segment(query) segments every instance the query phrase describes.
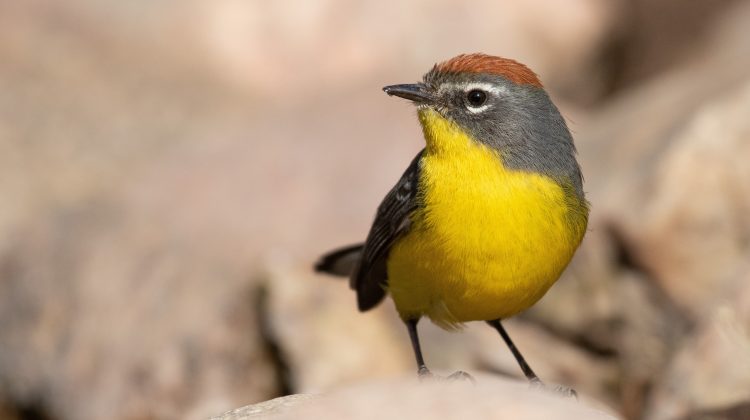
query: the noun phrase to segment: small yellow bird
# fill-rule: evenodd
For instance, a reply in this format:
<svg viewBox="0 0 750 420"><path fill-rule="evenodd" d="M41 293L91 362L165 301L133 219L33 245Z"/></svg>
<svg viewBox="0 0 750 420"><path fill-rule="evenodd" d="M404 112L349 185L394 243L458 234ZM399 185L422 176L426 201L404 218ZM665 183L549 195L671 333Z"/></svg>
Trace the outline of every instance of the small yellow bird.
<svg viewBox="0 0 750 420"><path fill-rule="evenodd" d="M460 55L432 67L421 83L386 86L384 92L415 102L426 143L380 205L365 243L340 249L323 256L316 266L316 271L349 276L361 311L372 309L389 293L409 332L420 376L431 375L423 360L417 332L417 323L423 315L449 331L468 321L486 321L498 331L514 355L525 375L533 384L543 385L501 326L501 320L521 312L537 302L556 281L571 260L586 231L589 209L582 186L582 177L572 137L561 114L549 98L537 76L524 65L509 59L477 53ZM452 377L469 376L457 371Z"/></svg>

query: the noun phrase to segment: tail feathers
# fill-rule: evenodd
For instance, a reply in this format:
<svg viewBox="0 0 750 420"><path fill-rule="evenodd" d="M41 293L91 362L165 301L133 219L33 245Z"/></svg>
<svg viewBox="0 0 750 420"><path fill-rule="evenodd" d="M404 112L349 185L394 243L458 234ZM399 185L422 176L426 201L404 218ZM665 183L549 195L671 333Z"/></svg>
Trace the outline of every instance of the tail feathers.
<svg viewBox="0 0 750 420"><path fill-rule="evenodd" d="M364 244L357 244L335 250L323 255L314 267L315 271L338 276L349 277L360 260Z"/></svg>

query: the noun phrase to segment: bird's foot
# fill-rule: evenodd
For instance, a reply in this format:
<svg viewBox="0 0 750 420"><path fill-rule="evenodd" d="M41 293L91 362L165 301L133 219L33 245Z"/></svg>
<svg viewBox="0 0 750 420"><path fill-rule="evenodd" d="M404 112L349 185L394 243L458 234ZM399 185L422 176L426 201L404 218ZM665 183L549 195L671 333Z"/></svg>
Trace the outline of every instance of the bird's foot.
<svg viewBox="0 0 750 420"><path fill-rule="evenodd" d="M418 377L420 381L428 380L432 380L435 376L432 373L427 367L423 366L420 366L418 370Z"/></svg>
<svg viewBox="0 0 750 420"><path fill-rule="evenodd" d="M444 378L448 381L465 381L473 383L471 384L476 384L476 381L474 377L468 373L460 370L453 373L446 378Z"/></svg>
<svg viewBox="0 0 750 420"><path fill-rule="evenodd" d="M434 374L427 368L423 366L419 368L418 372L418 376L420 381L430 380L451 382L466 381L476 384L476 380L471 375L466 372L462 371L457 371L446 377L439 376Z"/></svg>
<svg viewBox="0 0 750 420"><path fill-rule="evenodd" d="M566 398L573 398L577 400L578 398L577 392L573 389L569 387L561 385L549 385L545 384L537 378L530 380L530 388L540 389L557 395Z"/></svg>

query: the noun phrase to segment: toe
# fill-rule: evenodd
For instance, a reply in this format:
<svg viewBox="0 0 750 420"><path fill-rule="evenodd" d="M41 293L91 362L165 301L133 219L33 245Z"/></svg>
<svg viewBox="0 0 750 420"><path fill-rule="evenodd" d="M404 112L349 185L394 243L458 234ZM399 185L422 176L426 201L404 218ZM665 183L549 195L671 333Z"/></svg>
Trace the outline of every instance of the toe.
<svg viewBox="0 0 750 420"><path fill-rule="evenodd" d="M463 371L456 371L447 377L446 379L450 381L467 381L476 384L476 381L473 376Z"/></svg>
<svg viewBox="0 0 750 420"><path fill-rule="evenodd" d="M551 391L555 392L557 394L567 398L573 398L577 400L578 399L578 395L576 391L572 388L560 385L556 385L556 386L551 387Z"/></svg>
<svg viewBox="0 0 750 420"><path fill-rule="evenodd" d="M578 395L576 391L572 388L561 385L550 385L544 384L540 379L530 380L530 387L543 390L567 398L573 398L577 399Z"/></svg>

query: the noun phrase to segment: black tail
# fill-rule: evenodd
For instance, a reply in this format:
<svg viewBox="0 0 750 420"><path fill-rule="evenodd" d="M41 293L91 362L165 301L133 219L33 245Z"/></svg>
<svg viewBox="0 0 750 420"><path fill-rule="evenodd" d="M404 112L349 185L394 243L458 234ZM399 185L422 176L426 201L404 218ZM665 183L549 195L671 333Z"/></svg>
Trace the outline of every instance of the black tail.
<svg viewBox="0 0 750 420"><path fill-rule="evenodd" d="M315 271L329 274L339 276L349 277L353 271L360 259L364 244L357 244L335 250L323 255L314 267Z"/></svg>

